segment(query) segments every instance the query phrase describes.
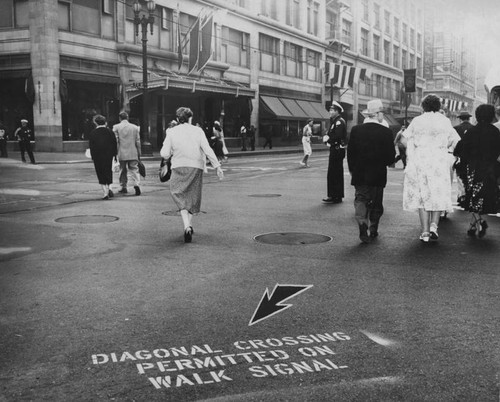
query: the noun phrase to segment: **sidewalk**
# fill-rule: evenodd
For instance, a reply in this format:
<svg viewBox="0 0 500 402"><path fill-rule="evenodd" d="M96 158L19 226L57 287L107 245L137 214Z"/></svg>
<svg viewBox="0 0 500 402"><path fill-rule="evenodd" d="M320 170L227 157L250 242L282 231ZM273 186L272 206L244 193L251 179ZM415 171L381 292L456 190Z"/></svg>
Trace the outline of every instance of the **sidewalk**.
<svg viewBox="0 0 500 402"><path fill-rule="evenodd" d="M37 164L62 164L85 163L93 162L91 160L85 157L84 152L78 153L73 152L69 153L61 152L34 152L35 159ZM241 151L240 149L232 148L229 149L229 158L247 156L254 156L280 154L301 154L303 150L301 143L294 146L285 146L275 147L272 149L257 149L254 151ZM160 161L159 151L155 151L152 156L145 156L140 159L147 161ZM313 152L318 152L327 151L330 149L322 144L312 144ZM21 160L20 151L11 152L10 151L8 159Z"/></svg>

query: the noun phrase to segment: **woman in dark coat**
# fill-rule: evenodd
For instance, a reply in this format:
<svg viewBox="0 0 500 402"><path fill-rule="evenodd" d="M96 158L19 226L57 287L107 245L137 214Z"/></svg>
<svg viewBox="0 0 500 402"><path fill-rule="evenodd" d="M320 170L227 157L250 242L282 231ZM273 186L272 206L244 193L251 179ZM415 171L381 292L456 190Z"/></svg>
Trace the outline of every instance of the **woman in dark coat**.
<svg viewBox="0 0 500 402"><path fill-rule="evenodd" d="M495 110L493 105L484 104L477 107L475 112L477 124L468 130L457 145L454 154L460 158L460 166L461 178L464 184L465 194L460 201L460 206L473 215L468 233L469 236L475 236L477 231L478 236L482 237L486 234L487 222L482 218L483 214L497 213L497 196L498 190L495 173L495 166L500 153L500 131L492 123L495 118Z"/></svg>
<svg viewBox="0 0 500 402"><path fill-rule="evenodd" d="M110 129L106 127L106 118L101 115L96 115L94 118L94 122L96 127L89 135L89 146L98 180L102 187L103 191L103 200L107 200L115 195L109 187L113 180L112 163L113 158L117 156L117 143L115 135Z"/></svg>

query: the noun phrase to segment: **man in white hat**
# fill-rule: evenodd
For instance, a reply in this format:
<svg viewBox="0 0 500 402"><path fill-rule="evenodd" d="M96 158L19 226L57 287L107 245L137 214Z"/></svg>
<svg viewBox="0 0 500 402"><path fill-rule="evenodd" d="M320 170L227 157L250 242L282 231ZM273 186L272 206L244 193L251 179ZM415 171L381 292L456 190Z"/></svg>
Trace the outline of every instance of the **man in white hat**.
<svg viewBox="0 0 500 402"><path fill-rule="evenodd" d="M333 101L330 107L330 127L327 134L323 138L323 142L330 147L329 161L327 175L327 197L321 201L332 204L341 203L344 196L344 182L343 161L345 157L345 151L347 140L347 129L345 120L341 116L343 109L339 102Z"/></svg>
<svg viewBox="0 0 500 402"><path fill-rule="evenodd" d="M29 157L32 164L35 164L35 161L31 146L31 140L33 136L33 132L28 125L28 120L24 119L21 119L21 127L17 128L14 135L17 138L21 154L22 161L26 162L25 156L25 152L27 152Z"/></svg>
<svg viewBox="0 0 500 402"><path fill-rule="evenodd" d="M359 237L362 243L368 243L378 236L379 221L383 213L383 198L384 188L387 182L387 166L393 164L395 159L395 151L392 131L380 122L383 120L383 103L379 100L368 102L368 108L362 112L366 117L363 124L354 126L351 131L347 152L348 167L351 174L351 183L355 188L355 198L354 202L355 216L359 229Z"/></svg>

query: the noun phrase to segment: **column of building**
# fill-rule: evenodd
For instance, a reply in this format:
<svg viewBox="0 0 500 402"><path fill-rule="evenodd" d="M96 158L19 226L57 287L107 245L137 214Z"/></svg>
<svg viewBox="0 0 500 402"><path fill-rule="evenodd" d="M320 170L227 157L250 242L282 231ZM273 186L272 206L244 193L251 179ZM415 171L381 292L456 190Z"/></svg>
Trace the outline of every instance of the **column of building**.
<svg viewBox="0 0 500 402"><path fill-rule="evenodd" d="M33 115L36 140L36 150L52 152L63 151L62 132L62 121L61 104L59 91L60 77L59 43L58 38L58 2L51 0L29 1L30 13L30 39L32 72L35 94L33 109Z"/></svg>

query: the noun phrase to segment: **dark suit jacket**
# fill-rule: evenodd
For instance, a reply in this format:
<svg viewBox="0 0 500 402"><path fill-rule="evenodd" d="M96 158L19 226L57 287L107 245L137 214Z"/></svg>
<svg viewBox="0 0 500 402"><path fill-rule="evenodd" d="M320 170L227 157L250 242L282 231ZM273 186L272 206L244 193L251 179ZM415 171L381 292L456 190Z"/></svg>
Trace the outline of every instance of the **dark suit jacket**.
<svg viewBox="0 0 500 402"><path fill-rule="evenodd" d="M388 128L376 123L371 122L358 125L353 127L351 131L347 151L347 157L349 169L352 175L351 184L355 186L362 185L381 187L385 187L387 180L387 166L393 164L395 159L395 150L392 131Z"/></svg>
<svg viewBox="0 0 500 402"><path fill-rule="evenodd" d="M457 132L462 139L463 137L465 132L469 129L473 127L474 127L471 123L467 121L463 121L463 122L455 126L454 127L454 128Z"/></svg>

